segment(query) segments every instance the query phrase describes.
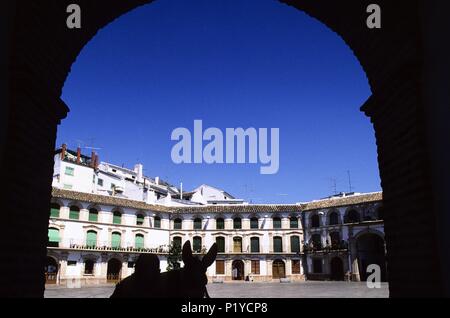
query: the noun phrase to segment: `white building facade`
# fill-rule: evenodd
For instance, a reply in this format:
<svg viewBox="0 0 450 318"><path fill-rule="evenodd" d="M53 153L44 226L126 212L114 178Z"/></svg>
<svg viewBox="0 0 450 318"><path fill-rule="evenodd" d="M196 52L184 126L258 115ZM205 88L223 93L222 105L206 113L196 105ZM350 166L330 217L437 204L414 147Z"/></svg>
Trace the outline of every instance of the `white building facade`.
<svg viewBox="0 0 450 318"><path fill-rule="evenodd" d="M155 253L159 256L161 271L166 271L169 246L176 244L181 245L189 240L195 253L201 256L216 242L219 250L215 263L208 268L207 275L210 281L221 281L243 280L256 282L288 280L293 281L308 279L362 279L359 268L365 268L368 262L381 261L371 254L372 241L365 242L363 233L370 231L383 238L383 224L378 215L381 205L381 193L351 196L291 205L281 204L260 205L248 203L214 187L203 185L188 193L158 178L150 178L143 175L143 166L138 164L133 170L98 161L98 156L94 153L89 157L82 155L80 149L74 153L64 145L55 154L55 168L49 226L49 239L46 277L47 283L74 286L117 282L133 273L135 260L142 253ZM349 211L358 211L360 219L348 218L355 213ZM342 261L339 265L336 257Z"/></svg>

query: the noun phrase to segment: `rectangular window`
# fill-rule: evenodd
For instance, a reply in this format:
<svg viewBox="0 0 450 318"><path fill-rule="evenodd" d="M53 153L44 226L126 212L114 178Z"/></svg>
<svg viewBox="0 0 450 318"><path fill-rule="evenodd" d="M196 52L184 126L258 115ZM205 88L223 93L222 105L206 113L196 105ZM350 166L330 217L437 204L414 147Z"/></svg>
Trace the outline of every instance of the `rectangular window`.
<svg viewBox="0 0 450 318"><path fill-rule="evenodd" d="M259 238L255 237L252 237L251 240L251 253L258 253L260 252L259 247Z"/></svg>
<svg viewBox="0 0 450 318"><path fill-rule="evenodd" d="M292 260L292 274L300 274L300 260Z"/></svg>
<svg viewBox="0 0 450 318"><path fill-rule="evenodd" d="M131 261L129 262L128 263L127 267L130 268L134 268L135 263Z"/></svg>
<svg viewBox="0 0 450 318"><path fill-rule="evenodd" d="M224 261L222 260L216 260L216 275L221 275L225 274L225 270Z"/></svg>
<svg viewBox="0 0 450 318"><path fill-rule="evenodd" d="M103 179L100 179L100 177L97 181L97 183L99 186L103 186Z"/></svg>
<svg viewBox="0 0 450 318"><path fill-rule="evenodd" d="M291 229L298 228L298 218L295 217L291 217L290 222L290 227Z"/></svg>
<svg viewBox="0 0 450 318"><path fill-rule="evenodd" d="M313 262L313 272L316 273L322 273L322 260L320 259L314 259Z"/></svg>
<svg viewBox="0 0 450 318"><path fill-rule="evenodd" d="M260 261L258 260L252 260L251 263L251 273L254 274L258 274L259 276L260 272Z"/></svg>
<svg viewBox="0 0 450 318"><path fill-rule="evenodd" d="M69 184L65 184L64 183L63 188L67 190L71 190L73 187L73 186Z"/></svg>
<svg viewBox="0 0 450 318"><path fill-rule="evenodd" d="M67 265L70 266L76 266L77 262L78 261L73 261L69 260L68 262L67 260Z"/></svg>
<svg viewBox="0 0 450 318"><path fill-rule="evenodd" d="M273 242L274 252L277 253L281 253L282 251L282 238L280 237L275 237L273 238Z"/></svg>
<svg viewBox="0 0 450 318"><path fill-rule="evenodd" d="M89 211L89 213L88 217L89 221L93 222L97 222L98 220L98 212L94 211Z"/></svg>
<svg viewBox="0 0 450 318"><path fill-rule="evenodd" d="M74 176L74 168L72 167L65 167L65 175L72 176Z"/></svg>
<svg viewBox="0 0 450 318"><path fill-rule="evenodd" d="M290 240L291 244L291 252L294 253L299 253L300 251L300 240L299 236L291 236Z"/></svg>

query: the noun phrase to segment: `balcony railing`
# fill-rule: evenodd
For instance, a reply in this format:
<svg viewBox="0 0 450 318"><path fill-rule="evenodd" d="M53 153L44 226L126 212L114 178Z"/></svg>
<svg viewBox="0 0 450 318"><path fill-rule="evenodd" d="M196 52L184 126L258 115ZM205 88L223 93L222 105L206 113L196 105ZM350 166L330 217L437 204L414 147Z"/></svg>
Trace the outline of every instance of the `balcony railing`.
<svg viewBox="0 0 450 318"><path fill-rule="evenodd" d="M71 239L73 240L63 240L60 242L49 242L47 247L53 247L70 249L83 250L105 251L126 252L151 253L168 253L170 247L166 245L162 245L155 247L141 247L135 246L131 243L120 244L120 246L113 246L111 242L103 242L101 241L94 244L90 244L79 240Z"/></svg>
<svg viewBox="0 0 450 318"><path fill-rule="evenodd" d="M348 250L348 243L344 241L342 241L338 243L326 244L324 247L321 243L315 242L317 243L304 244L303 249L304 253L327 253L337 251L343 251Z"/></svg>

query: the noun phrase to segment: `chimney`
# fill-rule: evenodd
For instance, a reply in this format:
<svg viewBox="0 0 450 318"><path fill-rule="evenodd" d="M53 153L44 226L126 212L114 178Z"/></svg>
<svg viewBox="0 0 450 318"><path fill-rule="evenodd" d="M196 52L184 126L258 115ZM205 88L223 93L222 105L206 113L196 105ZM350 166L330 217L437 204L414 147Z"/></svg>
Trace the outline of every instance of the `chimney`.
<svg viewBox="0 0 450 318"><path fill-rule="evenodd" d="M97 153L95 156L94 168L97 170L99 165L99 157Z"/></svg>
<svg viewBox="0 0 450 318"><path fill-rule="evenodd" d="M180 186L180 198L182 201L183 197L183 184L181 181Z"/></svg>
<svg viewBox="0 0 450 318"><path fill-rule="evenodd" d="M159 184L160 178L159 177L155 177L155 182L158 186Z"/></svg>
<svg viewBox="0 0 450 318"><path fill-rule="evenodd" d="M64 160L66 154L67 146L64 142L62 145L61 154L61 160Z"/></svg>
<svg viewBox="0 0 450 318"><path fill-rule="evenodd" d="M141 164L136 164L134 167L134 171L136 172L137 176L137 181L139 182L143 182L143 165Z"/></svg>
<svg viewBox="0 0 450 318"><path fill-rule="evenodd" d="M96 153L93 151L92 150L91 157L90 167L94 168L95 166L95 161Z"/></svg>
<svg viewBox="0 0 450 318"><path fill-rule="evenodd" d="M79 146L77 149L77 157L76 162L79 164L81 161L81 149Z"/></svg>

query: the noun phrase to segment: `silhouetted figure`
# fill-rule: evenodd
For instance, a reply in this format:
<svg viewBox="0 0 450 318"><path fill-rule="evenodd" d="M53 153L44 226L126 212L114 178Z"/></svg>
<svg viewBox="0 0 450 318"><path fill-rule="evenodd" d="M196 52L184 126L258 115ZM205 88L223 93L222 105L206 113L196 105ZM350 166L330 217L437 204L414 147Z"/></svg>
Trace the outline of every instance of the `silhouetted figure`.
<svg viewBox="0 0 450 318"><path fill-rule="evenodd" d="M160 262L158 256L154 254L141 254L138 258L135 264L135 271L134 273L117 284L111 298L153 298L160 297L162 296L157 294L160 292L159 279L160 281Z"/></svg>
<svg viewBox="0 0 450 318"><path fill-rule="evenodd" d="M217 245L215 242L205 256L200 260L197 256L193 256L192 253L190 242L186 241L187 242L183 245L182 256L184 267L180 269L162 273L160 282L162 289L162 296L170 298L198 298L209 297L206 287L207 282L206 269L215 261L217 254Z"/></svg>

